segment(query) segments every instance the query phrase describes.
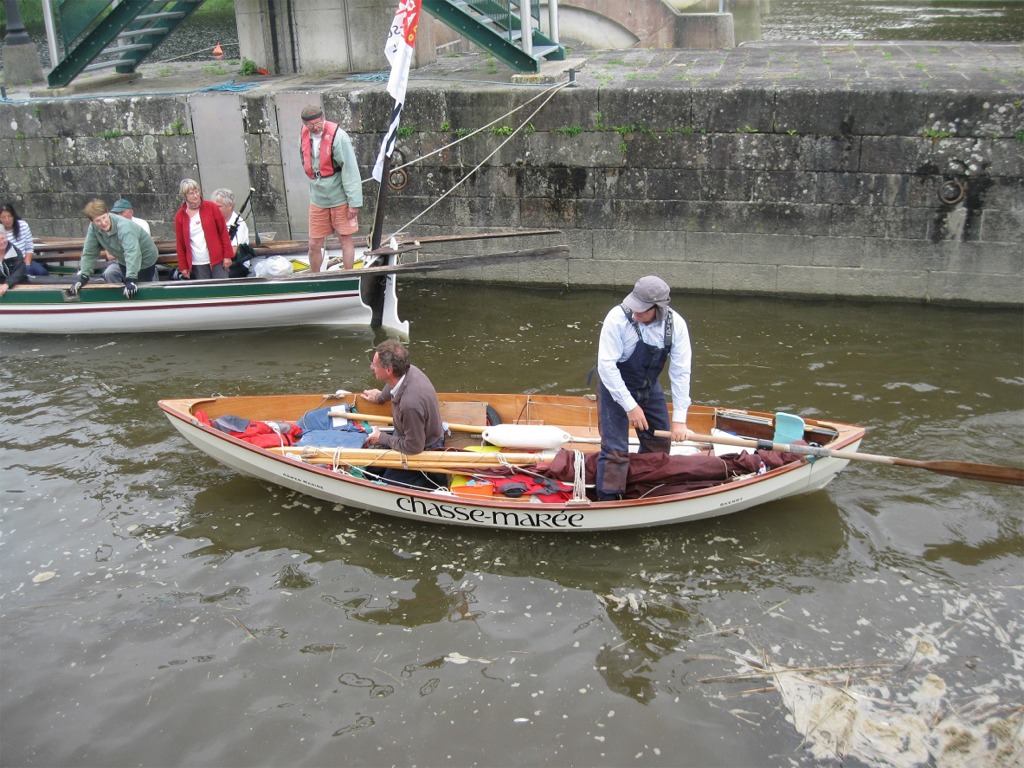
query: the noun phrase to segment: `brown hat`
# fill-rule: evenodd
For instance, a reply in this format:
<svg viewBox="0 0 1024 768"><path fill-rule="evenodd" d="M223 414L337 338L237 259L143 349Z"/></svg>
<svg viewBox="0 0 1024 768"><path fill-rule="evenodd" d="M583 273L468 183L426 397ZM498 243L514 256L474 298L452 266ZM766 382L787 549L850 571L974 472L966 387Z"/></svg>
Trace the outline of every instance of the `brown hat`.
<svg viewBox="0 0 1024 768"><path fill-rule="evenodd" d="M323 116L323 111L321 107L314 105L307 105L302 111L300 116L303 121L313 120Z"/></svg>

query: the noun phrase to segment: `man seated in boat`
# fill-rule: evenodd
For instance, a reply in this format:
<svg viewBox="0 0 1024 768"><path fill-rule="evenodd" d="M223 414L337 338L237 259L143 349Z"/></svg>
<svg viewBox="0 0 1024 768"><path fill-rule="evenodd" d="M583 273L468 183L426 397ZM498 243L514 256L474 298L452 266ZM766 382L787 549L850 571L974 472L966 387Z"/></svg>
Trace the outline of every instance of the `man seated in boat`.
<svg viewBox="0 0 1024 768"><path fill-rule="evenodd" d="M110 213L115 214L127 219L140 226L146 233L151 235L151 229L149 223L145 220L135 216L132 203L125 198L118 198L110 209ZM108 262L102 271L103 280L107 283L124 283L124 274L119 264L114 256L105 250L101 250L100 255Z"/></svg>
<svg viewBox="0 0 1024 768"><path fill-rule="evenodd" d="M670 291L668 284L658 276L651 275L639 278L630 294L607 314L600 334L597 367L597 404L601 442L596 479L598 501L619 500L625 492L629 465L629 430L635 430L640 440L640 453L655 452L668 453L671 447L670 438L655 437L655 430L671 431L671 441L684 441L687 437L686 417L690 402L691 348L687 325L681 316L669 307ZM658 380L668 361L673 401L673 415L670 423L665 394Z"/></svg>
<svg viewBox="0 0 1024 768"><path fill-rule="evenodd" d="M69 291L74 296L88 283L101 249L113 255L119 265L124 276L124 298L133 298L138 292L137 282L149 282L157 279L156 263L159 257L158 249L151 236L140 226L132 220L110 212L105 202L100 199L93 199L83 208L83 213L90 222L83 246L79 270Z"/></svg>
<svg viewBox="0 0 1024 768"><path fill-rule="evenodd" d="M390 435L375 427L366 439L364 447L380 447L396 450L408 456L444 447L443 425L435 388L427 376L409 361L408 351L399 341L388 339L377 345L370 368L377 379L385 385L383 389L367 389L360 394L363 399L379 404L391 401L394 430ZM379 473L380 479L389 484L434 489L440 485L431 476L422 472L400 469L385 469Z"/></svg>
<svg viewBox="0 0 1024 768"><path fill-rule="evenodd" d="M24 256L20 250L9 240L6 232L0 227L0 298L10 289L20 283L28 283L28 273Z"/></svg>

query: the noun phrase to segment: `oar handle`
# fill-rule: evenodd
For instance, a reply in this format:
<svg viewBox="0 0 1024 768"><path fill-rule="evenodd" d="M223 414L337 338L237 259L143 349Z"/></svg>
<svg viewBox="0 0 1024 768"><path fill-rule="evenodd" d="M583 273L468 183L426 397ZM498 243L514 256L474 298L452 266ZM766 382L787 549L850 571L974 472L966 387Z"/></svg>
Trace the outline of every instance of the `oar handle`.
<svg viewBox="0 0 1024 768"><path fill-rule="evenodd" d="M944 460L914 460L890 456L861 453L856 451L795 444L776 443L772 441L742 438L729 435L691 435L693 439L728 445L783 452L809 456L869 462L920 469L955 477L1024 487L1024 470L1016 467ZM671 436L667 431L656 431L657 436Z"/></svg>
<svg viewBox="0 0 1024 768"><path fill-rule="evenodd" d="M690 437L693 441L735 446L763 450L767 450L811 456L822 458L838 458L852 460L875 461L881 463L894 464L895 460L891 457L857 453L852 451L834 450L822 447L796 444L778 443L768 440L745 438L729 435L710 435L691 433ZM671 432L664 430L656 430L654 434L659 437L671 437Z"/></svg>
<svg viewBox="0 0 1024 768"><path fill-rule="evenodd" d="M393 416L374 414L365 414L361 413L336 410L332 410L327 413L331 417L344 419L357 422L361 422L385 424L389 425L393 424ZM483 425L476 425L452 423L447 423L448 428L454 432L459 432L475 434L481 434L486 427Z"/></svg>
<svg viewBox="0 0 1024 768"><path fill-rule="evenodd" d="M372 465L383 461L394 462L402 466L425 465L456 467L469 466L492 466L499 467L508 464L519 465L553 461L556 452L542 452L538 453L516 452L480 453L468 451L424 451L417 454L405 454L398 450L381 448L358 449L323 446L277 446L266 449L271 452L297 458L326 458L348 463Z"/></svg>

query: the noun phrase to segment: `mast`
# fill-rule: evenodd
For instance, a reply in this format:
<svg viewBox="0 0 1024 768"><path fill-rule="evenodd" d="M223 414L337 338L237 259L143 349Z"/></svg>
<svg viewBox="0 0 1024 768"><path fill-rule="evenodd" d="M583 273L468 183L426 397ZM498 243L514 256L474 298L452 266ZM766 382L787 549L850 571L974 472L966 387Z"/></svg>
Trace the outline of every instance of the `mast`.
<svg viewBox="0 0 1024 768"><path fill-rule="evenodd" d="M381 327L383 321L384 305L387 280L394 280L395 276L385 275L378 275L361 279L361 293L363 300L371 309L371 328L376 329ZM377 250L381 245L388 181L390 173L390 156L384 155L381 176L377 197L374 221L371 230L369 240L370 250ZM396 262L397 256L389 256L386 264L391 265Z"/></svg>

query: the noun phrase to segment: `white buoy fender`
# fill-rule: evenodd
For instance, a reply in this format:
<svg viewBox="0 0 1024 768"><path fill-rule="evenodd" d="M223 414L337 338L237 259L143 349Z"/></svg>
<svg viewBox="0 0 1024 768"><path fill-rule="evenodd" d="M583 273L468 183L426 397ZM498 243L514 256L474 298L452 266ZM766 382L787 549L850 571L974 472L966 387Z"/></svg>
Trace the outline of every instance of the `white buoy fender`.
<svg viewBox="0 0 1024 768"><path fill-rule="evenodd" d="M518 449L554 449L572 440L572 436L560 428L550 425L502 424L483 428L482 435L484 441L503 448Z"/></svg>

